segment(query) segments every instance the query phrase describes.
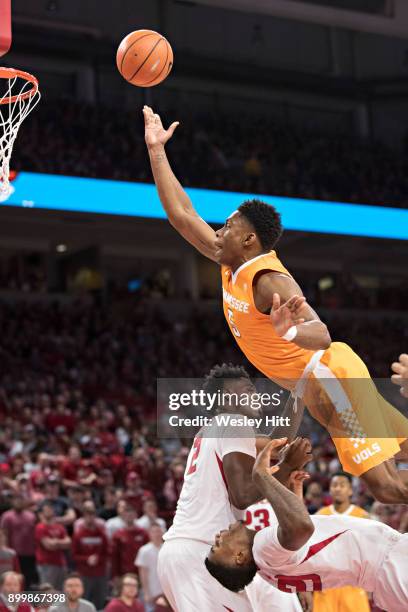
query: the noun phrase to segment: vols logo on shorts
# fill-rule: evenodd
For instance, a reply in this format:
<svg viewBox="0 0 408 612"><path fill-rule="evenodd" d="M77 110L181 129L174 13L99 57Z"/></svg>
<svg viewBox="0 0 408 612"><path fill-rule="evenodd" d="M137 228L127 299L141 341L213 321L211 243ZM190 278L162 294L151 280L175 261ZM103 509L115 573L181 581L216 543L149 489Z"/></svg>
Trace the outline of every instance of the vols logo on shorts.
<svg viewBox="0 0 408 612"><path fill-rule="evenodd" d="M376 442L369 447L364 449L359 453L352 457L353 461L358 464L359 464L365 461L378 453L380 453L382 449L381 448L380 443Z"/></svg>

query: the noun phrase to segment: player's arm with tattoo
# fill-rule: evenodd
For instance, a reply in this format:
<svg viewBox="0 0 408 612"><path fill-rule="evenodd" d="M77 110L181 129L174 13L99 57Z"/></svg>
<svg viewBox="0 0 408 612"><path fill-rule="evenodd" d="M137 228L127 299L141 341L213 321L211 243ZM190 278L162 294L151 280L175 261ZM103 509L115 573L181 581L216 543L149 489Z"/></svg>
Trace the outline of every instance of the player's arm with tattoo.
<svg viewBox="0 0 408 612"><path fill-rule="evenodd" d="M314 526L310 518L303 501L277 480L274 475L279 470L279 466L270 467L271 460L271 456L277 441L274 440L259 454L255 462L253 470L253 478L254 482L263 495L271 504L278 520L279 525L278 530L278 538L281 545L288 550L297 550L303 546L310 538L314 531Z"/></svg>
<svg viewBox="0 0 408 612"><path fill-rule="evenodd" d="M292 327L296 327L296 335L291 341L302 348L313 350L328 349L331 343L331 338L326 325L322 322L317 314L306 301L298 284L289 276L272 272L266 272L255 279L254 296L256 306L262 313L270 312L271 322L279 336L283 337Z"/></svg>
<svg viewBox="0 0 408 612"><path fill-rule="evenodd" d="M167 214L169 221L179 233L205 256L215 261L214 250L215 232L196 212L189 197L178 181L172 170L165 151L165 145L172 136L179 123L175 122L165 131L160 118L150 107L145 106L143 110L145 125L145 139L149 154L150 162L153 175L161 202Z"/></svg>

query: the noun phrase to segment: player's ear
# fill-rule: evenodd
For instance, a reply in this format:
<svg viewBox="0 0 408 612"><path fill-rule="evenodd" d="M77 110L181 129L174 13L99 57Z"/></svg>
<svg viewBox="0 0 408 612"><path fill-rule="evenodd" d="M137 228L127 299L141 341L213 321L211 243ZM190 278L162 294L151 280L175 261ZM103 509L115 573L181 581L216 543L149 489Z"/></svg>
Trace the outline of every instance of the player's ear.
<svg viewBox="0 0 408 612"><path fill-rule="evenodd" d="M241 567L242 566L247 564L249 559L248 551L242 548L235 554L234 558L236 565Z"/></svg>
<svg viewBox="0 0 408 612"><path fill-rule="evenodd" d="M250 232L244 236L244 240L243 242L246 247L248 247L255 243L256 237L256 236L254 232Z"/></svg>

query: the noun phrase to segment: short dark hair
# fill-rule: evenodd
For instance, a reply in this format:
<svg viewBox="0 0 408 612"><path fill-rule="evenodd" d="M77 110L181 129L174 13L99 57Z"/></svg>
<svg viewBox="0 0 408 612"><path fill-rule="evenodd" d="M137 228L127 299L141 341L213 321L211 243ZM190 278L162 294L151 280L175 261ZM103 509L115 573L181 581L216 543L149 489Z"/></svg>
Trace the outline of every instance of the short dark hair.
<svg viewBox="0 0 408 612"><path fill-rule="evenodd" d="M119 595L120 596L122 592L124 583L124 581L128 578L135 580L138 591L139 589L139 579L137 574L128 572L121 576L118 583L117 587L117 591Z"/></svg>
<svg viewBox="0 0 408 612"><path fill-rule="evenodd" d="M224 383L225 379L231 379L250 378L248 373L243 366L238 366L231 363L224 363L221 365L215 365L205 377L203 388L205 392L214 394L218 392L222 393L224 389Z"/></svg>
<svg viewBox="0 0 408 612"><path fill-rule="evenodd" d="M352 477L350 474L343 471L336 471L331 477L330 481L335 477L340 476L338 477L343 477L347 479L352 486Z"/></svg>
<svg viewBox="0 0 408 612"><path fill-rule="evenodd" d="M252 199L244 202L238 207L238 211L248 220L253 227L258 237L265 252L269 252L277 243L283 232L280 213L273 206L258 199Z"/></svg>
<svg viewBox="0 0 408 612"><path fill-rule="evenodd" d="M71 572L67 574L64 580L64 584L68 581L72 579L78 579L83 585L83 579L80 573L76 572Z"/></svg>
<svg viewBox="0 0 408 612"><path fill-rule="evenodd" d="M238 592L244 589L247 585L251 583L254 578L257 571L257 567L254 561L252 560L249 565L232 567L214 563L207 557L205 560L205 565L210 574L223 586L229 590L234 592Z"/></svg>

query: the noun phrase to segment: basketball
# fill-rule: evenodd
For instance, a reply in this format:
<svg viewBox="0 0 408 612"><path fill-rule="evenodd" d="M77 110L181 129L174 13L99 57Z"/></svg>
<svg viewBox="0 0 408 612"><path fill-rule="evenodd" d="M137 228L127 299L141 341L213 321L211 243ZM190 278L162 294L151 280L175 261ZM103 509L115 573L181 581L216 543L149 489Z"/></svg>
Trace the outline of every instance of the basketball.
<svg viewBox="0 0 408 612"><path fill-rule="evenodd" d="M173 51L168 41L160 34L151 30L137 30L130 33L123 39L118 48L116 58L118 70L127 81L132 84L141 87L150 87L159 84L167 77L171 70L173 65Z"/></svg>

